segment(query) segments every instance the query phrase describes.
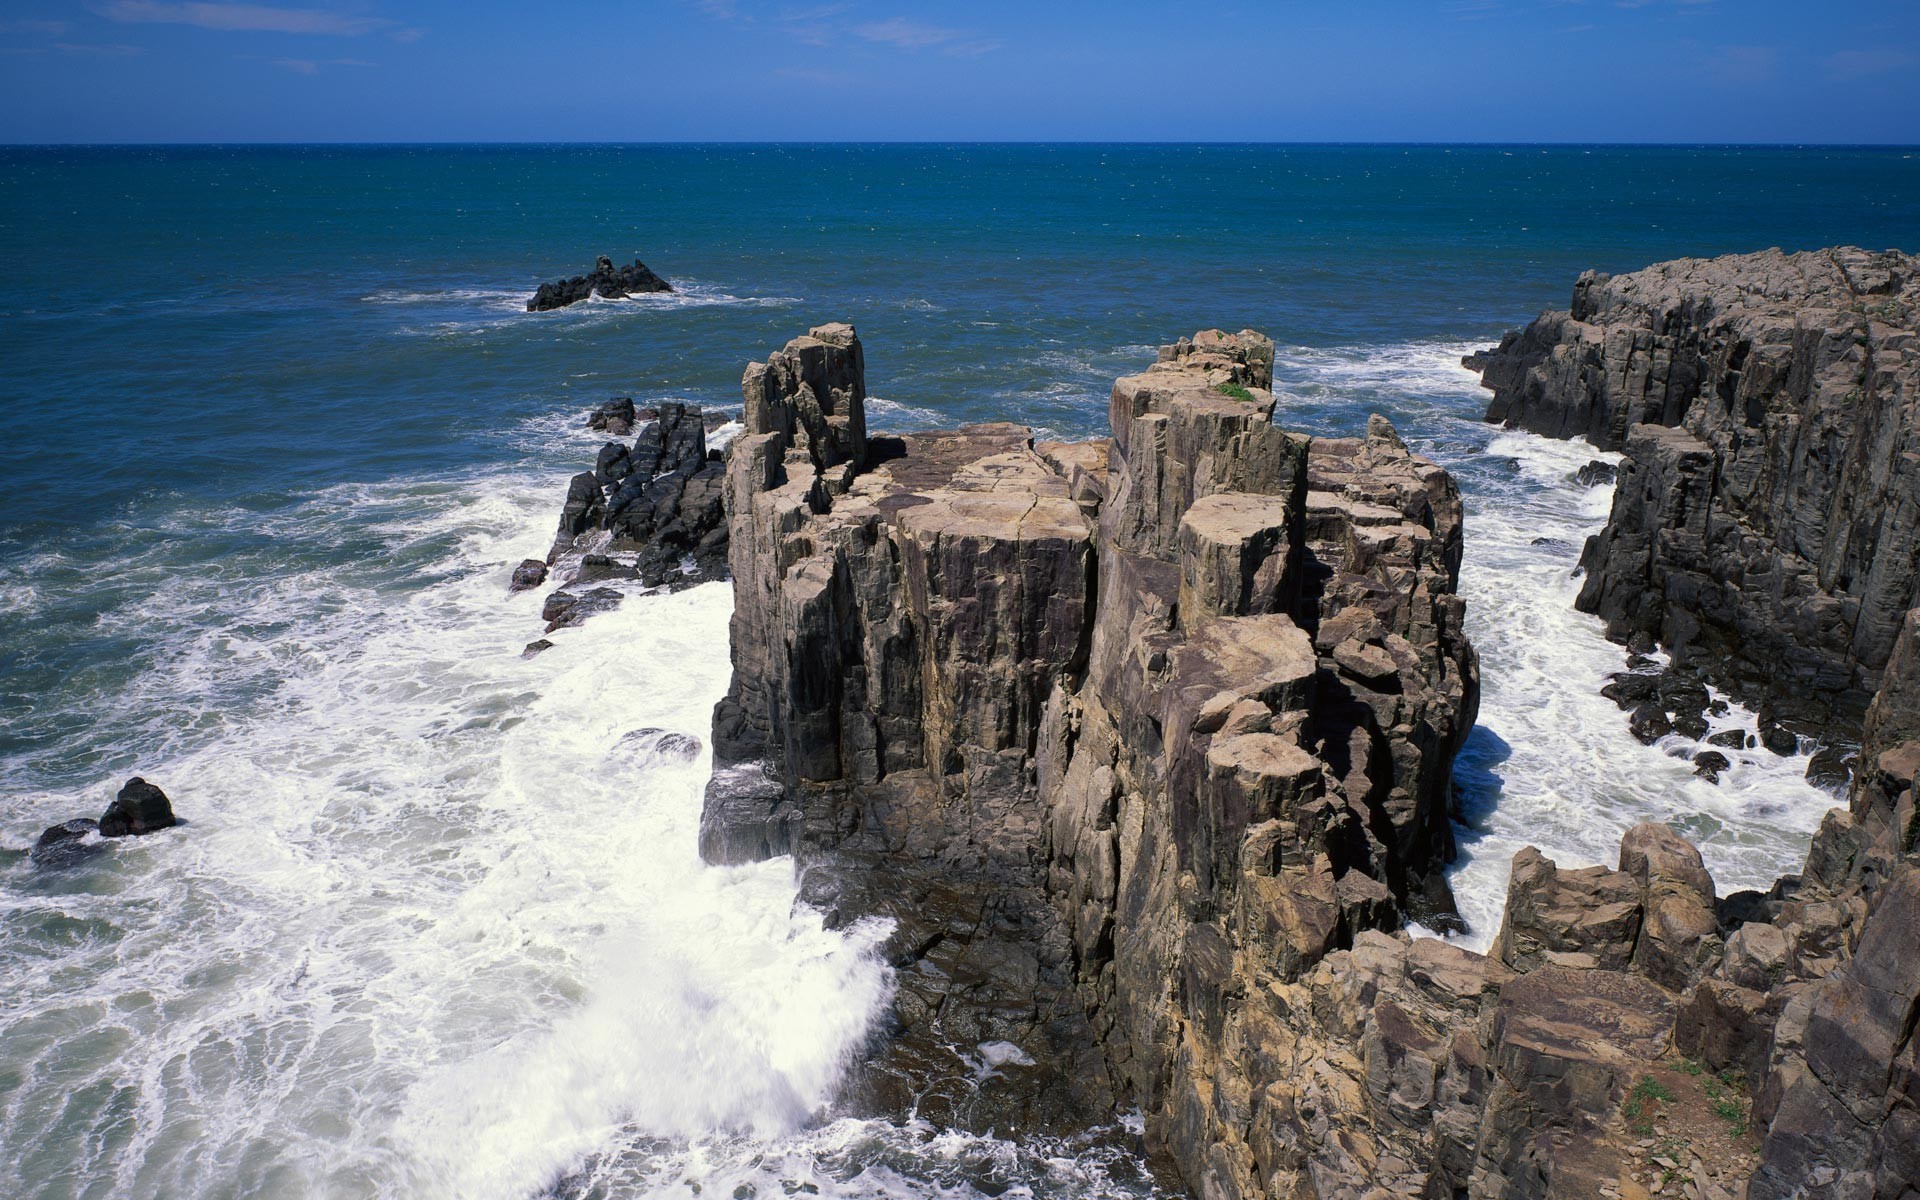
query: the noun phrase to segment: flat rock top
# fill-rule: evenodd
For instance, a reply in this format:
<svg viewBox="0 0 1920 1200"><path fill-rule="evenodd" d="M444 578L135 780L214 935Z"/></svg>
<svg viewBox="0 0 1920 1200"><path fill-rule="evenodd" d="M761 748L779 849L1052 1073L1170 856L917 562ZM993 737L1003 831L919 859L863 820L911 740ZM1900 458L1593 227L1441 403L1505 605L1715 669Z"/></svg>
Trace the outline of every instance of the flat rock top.
<svg viewBox="0 0 1920 1200"><path fill-rule="evenodd" d="M1092 527L1078 504L1070 496L1068 483L1051 463L1031 448L1028 428L1005 422L904 435L896 439L874 438L880 460L854 483L852 494L871 503L901 527L914 532L1025 541L1057 538L1084 540L1091 537Z"/></svg>
<svg viewBox="0 0 1920 1200"><path fill-rule="evenodd" d="M1224 543L1243 542L1270 530L1286 527L1290 513L1290 506L1285 496L1234 492L1218 492L1196 499L1182 517L1181 524L1207 540Z"/></svg>
<svg viewBox="0 0 1920 1200"><path fill-rule="evenodd" d="M1205 699L1225 690L1244 697L1286 693L1303 687L1319 669L1311 638L1282 613L1256 616L1213 619L1204 623L1176 654L1176 682L1181 690L1200 689Z"/></svg>
<svg viewBox="0 0 1920 1200"><path fill-rule="evenodd" d="M1591 322L1633 321L1690 304L1708 304L1718 316L1776 317L1789 321L1808 310L1857 311L1887 325L1909 330L1920 328L1920 257L1898 251L1871 252L1854 246L1788 254L1776 249L1709 259L1678 259L1617 276L1589 273L1576 294L1575 318Z"/></svg>
<svg viewBox="0 0 1920 1200"><path fill-rule="evenodd" d="M1674 1020L1673 997L1641 976L1612 971L1543 966L1502 986L1495 1018L1500 1043L1527 1047L1555 1058L1601 1062L1652 1061L1665 1051Z"/></svg>

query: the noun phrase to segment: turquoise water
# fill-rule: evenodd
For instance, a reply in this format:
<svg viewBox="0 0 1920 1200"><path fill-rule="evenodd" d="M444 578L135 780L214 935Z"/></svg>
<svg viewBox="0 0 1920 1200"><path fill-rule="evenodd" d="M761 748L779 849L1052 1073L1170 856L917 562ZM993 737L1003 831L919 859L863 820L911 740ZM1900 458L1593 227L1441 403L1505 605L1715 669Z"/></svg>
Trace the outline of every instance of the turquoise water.
<svg viewBox="0 0 1920 1200"><path fill-rule="evenodd" d="M504 595L506 568L545 549L565 481L594 451L579 414L609 394L735 404L740 366L821 320L852 320L866 341L875 428L1012 418L1067 437L1101 433L1108 385L1172 337L1210 325L1274 336L1286 424L1347 433L1377 410L1460 475L1469 503L1466 593L1488 680L1482 725L1463 760L1462 907L1484 942L1513 849L1531 839L1567 861L1605 860L1626 823L1656 815L1700 837L1725 891L1791 868L1828 799L1797 780L1805 759L1742 761L1719 789L1692 778L1681 744L1641 748L1594 689L1620 657L1570 605L1572 556L1608 501L1565 480L1590 452L1480 425L1482 394L1456 358L1567 296L1583 268L1626 270L1668 257L1839 243L1920 248L1920 153L1898 149L970 146L0 149L0 756L0 1193L24 1196L619 1196L809 1183L831 1194L1128 1193L1143 1187L1131 1166L1032 1141L814 1120L890 983L862 946L793 908L784 864L710 871L691 852L702 764L662 760L621 739L641 726L705 732L705 712L724 685L725 587L632 601L523 663L541 597ZM191 824L51 876L22 853L42 825L96 811L135 772L163 783ZM602 253L641 258L680 287L678 295L526 315L524 297Z"/></svg>

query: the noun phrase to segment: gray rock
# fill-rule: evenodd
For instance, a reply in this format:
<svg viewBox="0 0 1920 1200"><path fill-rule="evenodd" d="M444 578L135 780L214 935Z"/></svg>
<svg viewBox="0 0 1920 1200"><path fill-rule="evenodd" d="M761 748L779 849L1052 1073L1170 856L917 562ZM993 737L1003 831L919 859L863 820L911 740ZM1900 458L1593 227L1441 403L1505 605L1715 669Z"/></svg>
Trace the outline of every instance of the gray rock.
<svg viewBox="0 0 1920 1200"><path fill-rule="evenodd" d="M1796 255L1772 251L1710 260L1679 260L1621 276L1587 273L1576 285L1571 310L1545 315L1473 361L1494 393L1487 419L1626 451L1608 525L1587 546L1579 606L1604 618L1611 636L1655 635L1680 659L1698 662L1743 700L1775 702L1790 723L1850 731L1877 685L1903 615L1920 601L1920 528L1920 261L1907 254L1842 248Z"/></svg>

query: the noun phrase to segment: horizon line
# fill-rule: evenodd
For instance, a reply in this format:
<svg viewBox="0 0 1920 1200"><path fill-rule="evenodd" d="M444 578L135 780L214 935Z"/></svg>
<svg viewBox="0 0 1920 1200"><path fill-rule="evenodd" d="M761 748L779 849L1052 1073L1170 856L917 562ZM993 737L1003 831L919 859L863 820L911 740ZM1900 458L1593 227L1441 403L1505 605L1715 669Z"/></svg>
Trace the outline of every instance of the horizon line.
<svg viewBox="0 0 1920 1200"><path fill-rule="evenodd" d="M382 140L287 140L91 141L45 142L0 140L0 150L40 149L296 148L549 147L655 148L728 146L749 147L861 147L884 146L937 147L975 146L1092 147L1096 146L1289 148L1294 147L1608 149L1788 149L1920 151L1920 142L1696 141L1363 140L1341 139L1298 140L1068 139L861 139L839 140L764 139L559 140L549 139L502 140L472 139Z"/></svg>

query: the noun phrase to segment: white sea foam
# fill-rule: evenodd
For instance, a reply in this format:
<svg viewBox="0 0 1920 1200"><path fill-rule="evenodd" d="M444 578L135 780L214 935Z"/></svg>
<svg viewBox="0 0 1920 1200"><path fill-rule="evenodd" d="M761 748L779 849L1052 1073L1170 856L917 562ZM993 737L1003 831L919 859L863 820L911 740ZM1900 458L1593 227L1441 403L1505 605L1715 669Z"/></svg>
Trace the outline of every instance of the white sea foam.
<svg viewBox="0 0 1920 1200"><path fill-rule="evenodd" d="M880 929L828 932L795 898L787 861L721 871L699 863L694 840L706 763L647 753L622 736L645 726L705 735L710 707L725 686L726 586L630 600L523 661L518 646L538 630L539 592L505 596L507 565L540 549L554 496L540 486L498 480L332 488L296 511L259 518L263 534L353 510L385 570L347 563L234 586L206 575L162 577L102 619L177 638L174 648L115 698L145 750L139 768L168 789L189 825L114 847L78 871L5 892L10 953L0 960L0 1058L20 1073L0 1105L0 1192L11 1195L378 1196L527 1197L593 1155L655 1138L776 1137L800 1129L822 1105L890 985L869 949ZM101 807L90 789L25 797L32 824ZM57 972L27 947L62 945Z"/></svg>

